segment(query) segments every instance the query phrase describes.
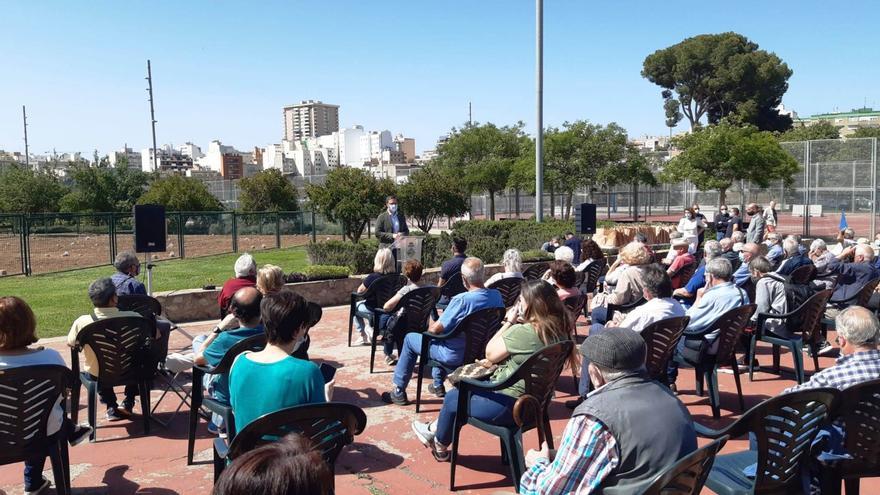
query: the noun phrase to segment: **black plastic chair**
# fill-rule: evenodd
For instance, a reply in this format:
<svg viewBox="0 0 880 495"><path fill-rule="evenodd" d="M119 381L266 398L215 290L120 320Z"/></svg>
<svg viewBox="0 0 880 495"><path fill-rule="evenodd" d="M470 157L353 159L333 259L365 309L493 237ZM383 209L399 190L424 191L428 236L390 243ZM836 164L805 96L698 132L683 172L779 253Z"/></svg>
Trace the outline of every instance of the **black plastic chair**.
<svg viewBox="0 0 880 495"><path fill-rule="evenodd" d="M815 278L817 271L815 265L811 263L807 265L803 265L796 268L791 272L790 277L791 283L795 284L804 285L808 284Z"/></svg>
<svg viewBox="0 0 880 495"><path fill-rule="evenodd" d="M656 476L650 487L642 495L699 495L711 470L718 452L722 449L729 437L725 435L684 457L671 466L664 472Z"/></svg>
<svg viewBox="0 0 880 495"><path fill-rule="evenodd" d="M300 433L310 439L333 471L337 458L344 446L352 443L355 436L362 433L367 423L367 418L363 410L356 405L338 402L308 404L283 409L261 416L247 425L232 439L217 438L214 442L214 476L215 482L225 468L227 460L232 460L253 449L292 432Z"/></svg>
<svg viewBox="0 0 880 495"><path fill-rule="evenodd" d="M542 278L545 273L549 268L549 262L537 262L528 267L523 273L524 280L533 280Z"/></svg>
<svg viewBox="0 0 880 495"><path fill-rule="evenodd" d="M780 346L785 346L790 350L793 359L795 375L798 384L804 383L805 377L802 350L805 344L809 346L812 352L815 370L819 372L818 353L818 335L820 323L827 303L833 292L828 288L813 295L793 311L783 314L759 313L754 333L751 338L749 353L749 380L752 381L756 356L756 345L758 341L766 342L772 344L774 374L780 374ZM799 323L800 335L795 335L791 340L770 334L764 330L767 320L772 319L789 320L795 318Z"/></svg>
<svg viewBox="0 0 880 495"><path fill-rule="evenodd" d="M501 321L504 316L504 310L500 308L488 308L469 314L449 333L439 335L423 332L417 377L416 400L416 412L419 413L423 378L426 370L436 367L444 370L448 374L453 372L457 366L451 367L430 358L430 346L432 342L448 341L458 337L463 333L465 340L465 349L462 364L468 364L484 358L486 345L494 333L500 326Z"/></svg>
<svg viewBox="0 0 880 495"><path fill-rule="evenodd" d="M667 373L667 365L680 339L683 332L690 320L688 316L669 318L657 321L647 326L640 332L647 345L646 368L651 378L665 383L665 377Z"/></svg>
<svg viewBox="0 0 880 495"><path fill-rule="evenodd" d="M126 385L134 385L138 386L141 405L144 434L150 434L150 382L155 375L157 361L151 346L156 332L154 321L141 317L132 316L107 318L94 321L82 329L77 336L76 343L71 349L71 361L73 373L87 389L88 405L88 421L92 429L89 441L96 442L97 432L97 412L98 392L99 388ZM88 372L80 372L78 353L86 346L90 347L98 362L99 367L97 379ZM71 420L77 423L80 387L74 384L71 393Z"/></svg>
<svg viewBox="0 0 880 495"><path fill-rule="evenodd" d="M490 286L486 287L490 289L495 289L500 292L505 308L509 308L515 305L518 301L524 279L520 278L505 278L495 282Z"/></svg>
<svg viewBox="0 0 880 495"><path fill-rule="evenodd" d="M579 287L585 282L586 278L586 273L582 271L575 271L575 282L574 287Z"/></svg>
<svg viewBox="0 0 880 495"><path fill-rule="evenodd" d="M690 280L693 276L700 262L695 259L695 261L686 265L682 266L674 275L679 276L680 283L679 287L685 287Z"/></svg>
<svg viewBox="0 0 880 495"><path fill-rule="evenodd" d="M880 477L880 423L880 378L847 388L841 392L838 404L832 415L832 420L836 423L842 423L845 431L845 450L853 459L836 461L823 467L823 494L839 494L842 479L845 485L847 495L859 495L860 477Z"/></svg>
<svg viewBox="0 0 880 495"><path fill-rule="evenodd" d="M235 438L235 426L233 413L231 405L222 403L209 396L205 398L203 382L205 375L214 375L227 374L236 358L242 353L248 351L259 351L265 348L267 340L265 334L248 337L234 344L225 354L216 367L204 366L194 366L192 370L192 387L188 428L187 462L188 466L193 464L196 431L200 412L202 407L222 417L228 438Z"/></svg>
<svg viewBox="0 0 880 495"><path fill-rule="evenodd" d="M719 495L774 494L809 493L809 479L808 466L811 461L810 450L812 441L829 416L839 395L838 389L819 388L785 394L766 400L749 410L739 419L727 427L717 431L695 424L698 435L710 438L719 438L726 435L734 438L753 433L757 444L757 449L716 456L714 465L707 479L706 486ZM756 464L755 476L750 477L743 473L743 469Z"/></svg>
<svg viewBox="0 0 880 495"><path fill-rule="evenodd" d="M735 381L740 409L745 410L738 366L736 362L735 349L744 330L756 308L755 304L750 304L734 308L721 315L716 321L703 335L718 331L716 341L719 345L717 354L703 354L698 362L691 362L684 359L680 356L676 358L676 362L694 367L696 380L696 394L702 396L704 379L707 382L710 402L714 419L720 417L720 400L717 379L717 371L720 366L731 366ZM685 334L682 338L689 338Z"/></svg>
<svg viewBox="0 0 880 495"><path fill-rule="evenodd" d="M117 296L117 308L122 311L131 311L139 313L146 318L150 318L161 315L162 311L162 305L158 300L151 296L138 294L122 295Z"/></svg>
<svg viewBox="0 0 880 495"><path fill-rule="evenodd" d="M579 284L580 289L583 294L593 294L597 287L599 279L604 269L607 268L607 263L604 259L593 262L584 269L583 272L585 276L582 284Z"/></svg>
<svg viewBox="0 0 880 495"><path fill-rule="evenodd" d="M406 283L406 278L399 274L387 274L374 281L364 293L352 292L350 296L350 307L348 327L348 346L351 347L353 328L353 319L355 315L370 319L372 325L375 333L378 329L378 317L375 311L376 308L381 308L387 300L394 296L397 291ZM361 301L365 301L367 307L370 311L367 313L358 312L357 305Z"/></svg>
<svg viewBox="0 0 880 495"><path fill-rule="evenodd" d="M636 300L628 303L620 304L607 304L607 321L612 321L615 312L627 313L637 307L643 305L648 301L644 297L640 297Z"/></svg>
<svg viewBox="0 0 880 495"><path fill-rule="evenodd" d="M444 281L443 285L441 287L440 298L435 306L439 309L445 309L448 305L448 303L453 297L466 291L461 273L460 271L451 274L449 279Z"/></svg>
<svg viewBox="0 0 880 495"><path fill-rule="evenodd" d="M392 338L392 332L399 349L406 333L414 332L423 332L427 330L430 317L440 296L440 288L435 286L426 286L411 291L402 297L394 309L386 311L380 307L375 310L377 315L391 315L403 308L403 314L393 329L387 329L385 338ZM377 325L371 340L370 373L374 372L375 357L379 330Z"/></svg>
<svg viewBox="0 0 880 495"><path fill-rule="evenodd" d="M856 305L868 308L868 304L880 281L880 277L869 281L861 287L857 293L848 299L844 299L838 300L833 298L828 301L828 304L841 307ZM822 324L826 329L837 327L833 318L822 318Z"/></svg>
<svg viewBox="0 0 880 495"><path fill-rule="evenodd" d="M63 396L65 388L71 383L71 371L63 365L36 365L8 369L0 371L0 407L2 419L0 423L0 465L23 462L28 459L45 456L50 457L57 494L70 495L70 473L67 441L61 434L50 438L45 434L49 416L59 396Z"/></svg>
<svg viewBox="0 0 880 495"><path fill-rule="evenodd" d="M579 293L579 294L569 297L563 300L563 304L570 314L572 321L572 333L573 337L577 337L577 321L583 312L587 301L587 296Z"/></svg>
<svg viewBox="0 0 880 495"><path fill-rule="evenodd" d="M453 431L453 440L451 451L450 491L455 491L455 471L457 463L461 428L467 424L499 437L502 445L502 462L507 461L510 465L513 484L518 493L520 480L525 470L525 465L522 446L522 433L537 428L540 440L546 441L551 449L554 448L548 409L556 383L566 362L571 357L575 343L569 340L547 346L537 351L522 364L510 377L500 382L493 382L465 379L459 382L459 397ZM514 406L514 418L516 425L506 426L491 424L469 416L470 397L475 390L498 391L511 386L521 380L525 382L525 394L519 398Z"/></svg>

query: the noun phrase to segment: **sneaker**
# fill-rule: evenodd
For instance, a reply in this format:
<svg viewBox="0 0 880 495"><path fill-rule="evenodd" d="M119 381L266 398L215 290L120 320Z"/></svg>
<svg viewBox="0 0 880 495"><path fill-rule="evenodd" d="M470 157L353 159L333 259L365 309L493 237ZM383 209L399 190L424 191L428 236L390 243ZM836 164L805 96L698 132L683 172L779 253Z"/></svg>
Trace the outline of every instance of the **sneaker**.
<svg viewBox="0 0 880 495"><path fill-rule="evenodd" d="M438 444L435 443L433 448L431 448L432 455L437 462L449 462L451 456L451 452L447 448L443 448L442 450L438 448Z"/></svg>
<svg viewBox="0 0 880 495"><path fill-rule="evenodd" d="M433 449L434 443L435 432L431 431L430 427L431 423L426 423L415 420L411 424L412 430L417 437L424 446Z"/></svg>
<svg viewBox="0 0 880 495"><path fill-rule="evenodd" d="M76 425L73 430L68 439L69 446L74 446L78 445L84 441L89 438L90 435L93 430L90 426L86 425Z"/></svg>
<svg viewBox="0 0 880 495"><path fill-rule="evenodd" d="M675 383L671 383L668 385L670 390L673 394L674 395L679 395L676 384Z"/></svg>
<svg viewBox="0 0 880 495"><path fill-rule="evenodd" d="M399 361L392 355L387 355L389 356L385 356L385 361L386 365L393 366Z"/></svg>
<svg viewBox="0 0 880 495"><path fill-rule="evenodd" d="M429 392L439 398L445 397L446 393L443 383L436 387L433 383L428 386L428 392Z"/></svg>
<svg viewBox="0 0 880 495"><path fill-rule="evenodd" d="M396 386L392 391L388 392L383 392L381 396L382 401L388 404L404 405L403 406L410 404L409 403L405 390L398 390Z"/></svg>
<svg viewBox="0 0 880 495"><path fill-rule="evenodd" d="M41 494L46 493L51 486L51 482L43 476L42 480L42 484L34 490L28 491L24 491L25 495L37 495Z"/></svg>
<svg viewBox="0 0 880 495"><path fill-rule="evenodd" d="M126 417L131 417L134 413L133 414L134 403L132 402L130 403L125 401L122 403L122 407L118 410L120 414L121 414Z"/></svg>
<svg viewBox="0 0 880 495"><path fill-rule="evenodd" d="M108 408L105 415L106 420L112 422L120 421L126 419L126 415L123 414L121 409L117 408Z"/></svg>
<svg viewBox="0 0 880 495"><path fill-rule="evenodd" d="M221 428L211 421L209 423L208 421L207 429L210 433L214 435L218 435L222 432L222 428Z"/></svg>
<svg viewBox="0 0 880 495"><path fill-rule="evenodd" d="M584 397L580 396L578 398L573 400L569 400L565 402L565 407L569 409L574 409L578 407L585 399Z"/></svg>
<svg viewBox="0 0 880 495"><path fill-rule="evenodd" d="M819 356L823 356L831 354L835 352L836 348L833 346L826 340L818 345L818 352L817 352Z"/></svg>
<svg viewBox="0 0 880 495"><path fill-rule="evenodd" d="M356 340L354 344L355 346L359 346L370 345L371 343L368 337L363 333L361 333L357 340Z"/></svg>

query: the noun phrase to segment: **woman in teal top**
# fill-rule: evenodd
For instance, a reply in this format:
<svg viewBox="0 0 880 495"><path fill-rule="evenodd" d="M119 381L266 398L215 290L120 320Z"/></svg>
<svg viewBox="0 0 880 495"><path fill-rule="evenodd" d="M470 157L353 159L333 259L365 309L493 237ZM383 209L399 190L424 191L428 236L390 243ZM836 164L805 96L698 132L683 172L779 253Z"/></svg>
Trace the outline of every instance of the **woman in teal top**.
<svg viewBox="0 0 880 495"><path fill-rule="evenodd" d="M239 431L252 421L266 414L286 408L304 404L325 402L324 381L318 366L311 362L289 356L302 342L308 329L309 319L308 303L299 295L287 289L264 296L260 305L262 322L267 336L267 346L263 351L244 353L237 358L229 373L230 400L235 417L236 427Z"/></svg>

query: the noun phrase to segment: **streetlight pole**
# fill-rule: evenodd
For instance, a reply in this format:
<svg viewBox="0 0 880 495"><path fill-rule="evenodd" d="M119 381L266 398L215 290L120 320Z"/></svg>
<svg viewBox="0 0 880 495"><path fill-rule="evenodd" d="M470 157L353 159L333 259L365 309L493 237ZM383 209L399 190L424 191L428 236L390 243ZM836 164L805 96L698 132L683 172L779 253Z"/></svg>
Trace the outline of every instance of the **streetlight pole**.
<svg viewBox="0 0 880 495"><path fill-rule="evenodd" d="M536 142L535 170L536 174L535 209L535 218L537 222L543 221L543 0L536 0Z"/></svg>
<svg viewBox="0 0 880 495"><path fill-rule="evenodd" d="M153 152L153 171L157 172L157 153L156 136L155 125L156 123L154 111L154 107L153 90L151 72L151 64L149 58L147 61L147 69L148 73L146 78L148 82L148 88L150 108L152 132Z"/></svg>
<svg viewBox="0 0 880 495"><path fill-rule="evenodd" d="M29 151L27 131L27 123L26 108L23 104L22 108L23 116L24 143L25 145L25 157L26 167L29 168Z"/></svg>

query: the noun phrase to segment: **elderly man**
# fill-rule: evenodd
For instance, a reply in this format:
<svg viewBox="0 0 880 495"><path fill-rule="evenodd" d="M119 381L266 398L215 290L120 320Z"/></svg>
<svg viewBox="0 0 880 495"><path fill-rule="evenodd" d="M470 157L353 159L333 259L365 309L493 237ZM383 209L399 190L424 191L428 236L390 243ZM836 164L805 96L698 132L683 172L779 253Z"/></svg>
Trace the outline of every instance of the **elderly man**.
<svg viewBox="0 0 880 495"><path fill-rule="evenodd" d="M698 290L704 287L705 283L705 273L706 263L717 257L722 256L721 252L722 250L721 246L723 241L727 241L731 245L731 240L726 238L721 241L706 241L704 248L704 263L696 270L694 274L685 286L677 289L673 292L673 296L682 301L688 307L692 305L696 297Z"/></svg>
<svg viewBox="0 0 880 495"><path fill-rule="evenodd" d="M776 274L789 276L797 268L807 265L812 265L813 263L810 259L801 252L801 247L799 241L793 236L788 236L782 243L784 258L782 262L776 270Z"/></svg>
<svg viewBox="0 0 880 495"><path fill-rule="evenodd" d="M222 320L226 315L230 301L234 294L241 288L255 286L257 270L255 260L249 253L245 253L238 258L234 265L234 269L235 277L230 279L225 282L218 296L218 302L220 309L220 319Z"/></svg>
<svg viewBox="0 0 880 495"><path fill-rule="evenodd" d="M677 347L674 354L679 355L683 353L687 340L693 341L702 339L708 341L710 354L717 352L717 331L709 331L720 316L732 309L749 303L749 298L745 291L731 282L732 270L730 263L722 258L715 258L706 264L706 287L698 296L695 304L688 309L686 314L691 318ZM678 363L671 359L667 368L667 374L671 388L675 389L675 383L678 373Z"/></svg>
<svg viewBox="0 0 880 495"><path fill-rule="evenodd" d="M519 492L523 494L643 493L655 476L697 448L696 435L693 421L684 405L663 386L647 377L644 371L646 348L644 340L636 332L616 331L588 337L581 347L581 352L590 362L587 373L595 389L574 412L562 436L562 442L554 456L545 442L540 451L530 450L526 455L527 470L521 479Z"/></svg>
<svg viewBox="0 0 880 495"><path fill-rule="evenodd" d="M741 264L737 270L733 274L733 282L739 287L743 287L746 283L750 281L750 276L748 264L752 259L762 254L760 244L754 243L746 243L739 252L739 257Z"/></svg>
<svg viewBox="0 0 880 495"><path fill-rule="evenodd" d="M468 257L461 266L462 278L466 291L451 298L450 302L438 320L429 326L428 332L436 335L447 334L453 331L465 317L477 311L489 308L504 308L500 292L494 289L484 288L485 270L480 258ZM416 363L416 357L420 355L423 336L419 333L409 333L405 338L394 372L392 391L382 393L382 401L404 406L409 403L406 393L406 389ZM465 335L460 335L454 339L432 342L429 348L429 353L431 358L450 367L461 366L465 347ZM443 382L445 377L442 369L432 368L433 383L428 387L428 391L440 398L446 394Z"/></svg>
<svg viewBox="0 0 880 495"><path fill-rule="evenodd" d="M776 209L776 204L777 204L775 200L771 200L767 208L765 208L762 215L766 225L767 232L771 233L776 231L778 222L778 215Z"/></svg>
<svg viewBox="0 0 880 495"><path fill-rule="evenodd" d="M683 286L680 272L687 266L695 263L695 258L689 251L689 243L683 238L677 238L672 241L671 245L671 249L677 253L667 269L667 274L671 277L673 289L677 289Z"/></svg>
<svg viewBox="0 0 880 495"><path fill-rule="evenodd" d="M718 241L721 249L721 257L728 260L731 264L735 272L739 267L741 263L738 252L733 250L733 248L735 241L731 238L725 238Z"/></svg>
<svg viewBox="0 0 880 495"><path fill-rule="evenodd" d="M830 263L835 257L828 249L824 240L820 239L816 239L812 241L807 257L812 261L816 268L816 276L813 283L822 289L834 288L836 281L836 277L833 273L829 272L828 267Z"/></svg>
<svg viewBox="0 0 880 495"><path fill-rule="evenodd" d="M763 241L763 237L765 232L765 223L760 206L755 203L750 203L746 208L746 213L751 216L750 222L746 234L746 242L749 242L759 244Z"/></svg>
<svg viewBox="0 0 880 495"><path fill-rule="evenodd" d="M838 243L829 250L836 256L840 255L846 248L856 245L855 234L853 228L847 228L840 231L837 237Z"/></svg>
<svg viewBox="0 0 880 495"><path fill-rule="evenodd" d="M775 233L768 233L764 243L767 249L766 257L771 263L775 267L779 266L784 256L784 252L781 243L781 238L779 234L774 232Z"/></svg>
<svg viewBox="0 0 880 495"><path fill-rule="evenodd" d="M89 324L102 319L122 317L141 317L139 313L128 311L121 311L117 309L117 296L115 286L110 277L97 279L88 287L88 294L94 308L91 313L78 317L73 323L68 335L68 345L72 347L76 345L79 333ZM106 420L111 421L118 421L131 416L134 404L138 394L138 386L128 384L125 388L122 408L118 407L117 397L112 387L101 387L98 391L100 399L106 406ZM84 363L81 371L91 374L96 379L99 372L99 364L95 355L89 345L83 348Z"/></svg>
<svg viewBox="0 0 880 495"><path fill-rule="evenodd" d="M114 261L114 266L117 271L113 274L111 278L116 288L117 295L147 295L145 285L136 278L140 272L140 262L136 255L129 251L119 252Z"/></svg>

